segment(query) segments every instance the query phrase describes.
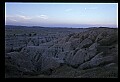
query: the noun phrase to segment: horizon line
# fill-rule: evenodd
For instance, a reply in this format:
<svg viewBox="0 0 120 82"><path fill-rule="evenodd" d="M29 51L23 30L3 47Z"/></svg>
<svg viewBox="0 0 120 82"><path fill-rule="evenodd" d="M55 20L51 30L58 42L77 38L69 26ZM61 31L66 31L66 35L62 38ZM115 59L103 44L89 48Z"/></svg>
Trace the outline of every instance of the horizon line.
<svg viewBox="0 0 120 82"><path fill-rule="evenodd" d="M95 26L83 27L75 27L63 26L41 26L35 25L31 26L23 25L4 25L7 26L19 26L32 27L48 27L53 28L51 27L55 28L53 27L58 28L97 28L102 27L115 28L119 28L117 27L104 26Z"/></svg>

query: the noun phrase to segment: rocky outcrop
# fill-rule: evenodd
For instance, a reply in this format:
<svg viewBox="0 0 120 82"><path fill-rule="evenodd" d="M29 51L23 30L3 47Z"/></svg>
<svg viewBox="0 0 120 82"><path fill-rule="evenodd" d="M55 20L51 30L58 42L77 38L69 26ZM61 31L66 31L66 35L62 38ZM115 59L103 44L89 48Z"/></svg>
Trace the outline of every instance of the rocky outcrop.
<svg viewBox="0 0 120 82"><path fill-rule="evenodd" d="M71 54L70 52L66 59L66 62L71 65L76 67L77 65L77 67L81 64L87 61L93 57L96 53L96 50L95 50L81 49L77 51L75 55L73 50L72 52L71 50Z"/></svg>
<svg viewBox="0 0 120 82"><path fill-rule="evenodd" d="M91 59L92 57L95 56L97 52L97 46L98 46L98 43L94 43L90 47L82 48L82 49L77 48L75 50L72 51L67 56L65 59L68 64L72 65L72 66L78 66L83 63ZM85 45L85 44L82 44L82 45ZM87 43L86 43L87 44Z"/></svg>
<svg viewBox="0 0 120 82"><path fill-rule="evenodd" d="M7 69L10 65L17 73L20 71L24 73L33 73L37 72L40 73L51 74L52 72L53 71L65 64L76 69L76 68L81 69L88 69L90 68L106 66L107 67L112 66L112 63L116 63L118 55L116 54L117 50L118 47L115 47L117 43L117 34L114 32L117 32L113 29L99 28L93 28L81 33L72 33L68 34L68 36L60 38L62 37L56 37L59 39L52 39L52 37L45 37L41 38L33 37L29 37L32 38L28 40L26 46L14 47L6 47L6 60L10 62L10 64L11 65L6 64ZM17 51L18 52L13 52L13 51Z"/></svg>
<svg viewBox="0 0 120 82"><path fill-rule="evenodd" d="M34 43L31 41L29 41L27 45L28 46L34 46Z"/></svg>
<svg viewBox="0 0 120 82"><path fill-rule="evenodd" d="M44 52L47 48L46 46L30 46L23 48L21 51L21 53L29 58L29 60L31 60L37 71L38 69L40 72L41 68L41 62L42 64L41 59L41 57Z"/></svg>
<svg viewBox="0 0 120 82"><path fill-rule="evenodd" d="M97 47L100 45L96 42L92 44L89 48L89 50L93 50L98 48Z"/></svg>
<svg viewBox="0 0 120 82"><path fill-rule="evenodd" d="M13 47L5 47L5 53L8 53L12 51L13 49Z"/></svg>
<svg viewBox="0 0 120 82"><path fill-rule="evenodd" d="M116 63L111 63L106 65L103 67L108 67L109 69L109 67L117 65Z"/></svg>
<svg viewBox="0 0 120 82"><path fill-rule="evenodd" d="M81 49L81 48L85 48L89 47L92 43L93 42L89 39L87 38L83 40L78 47Z"/></svg>
<svg viewBox="0 0 120 82"><path fill-rule="evenodd" d="M65 62L57 58L51 57L42 57L42 62L41 71L44 71L42 72L49 70L53 70L58 67L61 66L59 65Z"/></svg>
<svg viewBox="0 0 120 82"><path fill-rule="evenodd" d="M15 52L9 52L11 53L7 53L5 57L6 58L6 62L5 66L6 66L5 70L7 71L11 71L9 72L13 71L13 75L15 73L16 74L17 72L18 76L20 74L24 74L28 73L26 74L34 73L36 71L35 66L34 66L29 58L23 55L21 54L23 53Z"/></svg>
<svg viewBox="0 0 120 82"><path fill-rule="evenodd" d="M102 54L102 52L98 54L89 61L84 63L78 67L81 69L83 69L90 68L102 65L105 65L112 62L113 61L113 57L111 56L102 57L103 52Z"/></svg>

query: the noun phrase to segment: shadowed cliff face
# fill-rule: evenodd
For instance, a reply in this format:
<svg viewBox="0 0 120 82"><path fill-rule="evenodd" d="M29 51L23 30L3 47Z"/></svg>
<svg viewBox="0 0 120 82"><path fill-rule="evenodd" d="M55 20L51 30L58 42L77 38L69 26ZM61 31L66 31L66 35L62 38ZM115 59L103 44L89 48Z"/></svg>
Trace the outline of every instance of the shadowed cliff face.
<svg viewBox="0 0 120 82"><path fill-rule="evenodd" d="M84 29L56 28L37 28L37 30L34 28L30 29L30 28L22 29L6 29L6 35L5 39L6 43L5 50L5 72L6 78L10 78L10 77L14 78L18 77L27 78L35 78L33 77L40 78L46 77L49 78L56 78L60 77L65 78L110 78L108 77L117 78L118 76L118 29L116 28L88 28ZM20 34L19 31L23 31ZM19 32L17 33L14 32Z"/></svg>

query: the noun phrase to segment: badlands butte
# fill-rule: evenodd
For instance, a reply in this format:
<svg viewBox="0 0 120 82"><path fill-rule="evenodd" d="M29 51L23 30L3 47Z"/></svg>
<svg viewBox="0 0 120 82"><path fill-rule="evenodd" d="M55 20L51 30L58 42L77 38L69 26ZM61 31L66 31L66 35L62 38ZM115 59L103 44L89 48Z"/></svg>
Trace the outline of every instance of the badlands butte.
<svg viewBox="0 0 120 82"><path fill-rule="evenodd" d="M5 30L5 78L117 78L118 76L118 28L101 27L81 28L58 28L38 27L14 26L10 25L6 25Z"/></svg>

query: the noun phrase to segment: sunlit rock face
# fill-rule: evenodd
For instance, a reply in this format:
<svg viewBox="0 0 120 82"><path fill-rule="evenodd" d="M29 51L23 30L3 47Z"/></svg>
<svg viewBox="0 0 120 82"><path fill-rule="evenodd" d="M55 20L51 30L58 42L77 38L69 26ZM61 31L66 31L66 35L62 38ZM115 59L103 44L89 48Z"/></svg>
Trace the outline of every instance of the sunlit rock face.
<svg viewBox="0 0 120 82"><path fill-rule="evenodd" d="M107 67L105 68L118 65L118 39L117 29L109 28L91 28L83 30L84 29L69 29L71 28L63 29L65 28L53 30L54 28L51 29L49 35L49 30L44 34L42 31L43 31L48 28L41 29L43 30L36 28L38 29L36 33L39 33L37 34L33 36L22 36L25 38L18 39L20 40L14 38L8 37L7 36L5 50L5 55L6 77L15 76L24 77L24 75L28 75L45 74L51 75L55 73L54 72L63 67L66 66L72 67L72 69L79 70L85 70L100 67ZM11 43L12 45L10 46L10 42L8 40L12 41L13 39L15 43ZM18 46L18 44L19 43L22 45ZM41 32L43 33L41 35L40 32ZM59 32L60 31L57 30L62 30ZM67 31L68 29L69 31L69 32ZM61 33L61 32L62 31L64 32ZM47 33L48 31L48 34L45 34ZM19 36L16 37L19 38ZM19 42L22 41L22 43ZM13 74L10 73L14 72L13 73Z"/></svg>

